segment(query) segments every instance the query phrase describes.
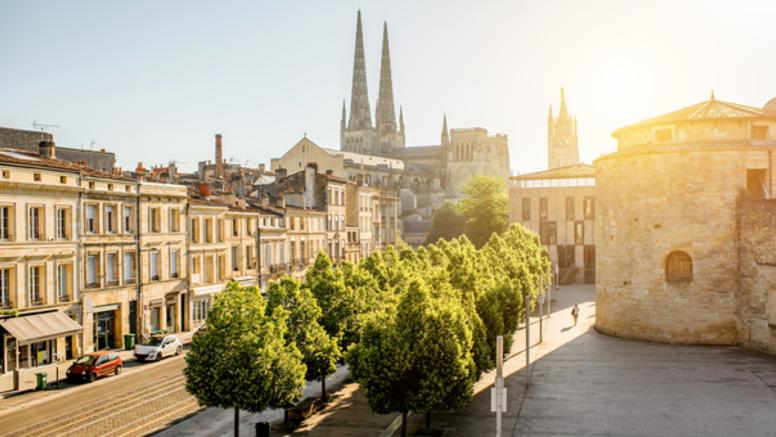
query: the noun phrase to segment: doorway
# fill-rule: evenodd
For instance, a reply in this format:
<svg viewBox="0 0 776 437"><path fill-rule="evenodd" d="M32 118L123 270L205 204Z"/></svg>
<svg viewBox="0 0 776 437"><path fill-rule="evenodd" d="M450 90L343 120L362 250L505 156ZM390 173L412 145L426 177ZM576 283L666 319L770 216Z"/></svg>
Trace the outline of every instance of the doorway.
<svg viewBox="0 0 776 437"><path fill-rule="evenodd" d="M166 325L168 332L173 333L178 331L176 321L177 304L170 302L167 304L166 319Z"/></svg>
<svg viewBox="0 0 776 437"><path fill-rule="evenodd" d="M111 349L115 347L114 337L115 315L115 311L105 311L94 314L94 342L95 350Z"/></svg>

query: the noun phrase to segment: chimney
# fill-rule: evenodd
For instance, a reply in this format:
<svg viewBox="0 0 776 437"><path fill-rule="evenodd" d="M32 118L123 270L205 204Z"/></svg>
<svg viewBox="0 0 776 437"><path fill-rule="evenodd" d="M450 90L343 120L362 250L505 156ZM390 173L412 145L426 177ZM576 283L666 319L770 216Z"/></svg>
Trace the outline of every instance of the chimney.
<svg viewBox="0 0 776 437"><path fill-rule="evenodd" d="M280 192L278 193L279 199L279 205L280 207L285 209L286 205L285 196L285 192Z"/></svg>
<svg viewBox="0 0 776 437"><path fill-rule="evenodd" d="M364 185L364 175L362 174L357 174L356 177L356 181L358 185Z"/></svg>
<svg viewBox="0 0 776 437"><path fill-rule="evenodd" d="M223 165L222 142L222 136L220 133L215 135L215 177L220 179L223 175Z"/></svg>
<svg viewBox="0 0 776 437"><path fill-rule="evenodd" d="M41 141L39 144L39 153L41 157L52 159L56 159L56 147L54 141Z"/></svg>
<svg viewBox="0 0 776 437"><path fill-rule="evenodd" d="M326 171L326 175L331 176L333 175L333 170L331 169L327 169Z"/></svg>
<svg viewBox="0 0 776 437"><path fill-rule="evenodd" d="M177 178L177 167L175 163L176 162L171 162L168 166L168 178L171 180L176 180Z"/></svg>
<svg viewBox="0 0 776 437"><path fill-rule="evenodd" d="M280 179L285 178L287 174L287 170L283 168L277 168L275 171L276 181Z"/></svg>
<svg viewBox="0 0 776 437"><path fill-rule="evenodd" d="M265 172L266 168L264 163L260 163L259 166L258 170L260 175L263 175Z"/></svg>
<svg viewBox="0 0 776 437"><path fill-rule="evenodd" d="M206 198L211 195L210 194L210 185L204 182L199 184L199 192L201 196Z"/></svg>

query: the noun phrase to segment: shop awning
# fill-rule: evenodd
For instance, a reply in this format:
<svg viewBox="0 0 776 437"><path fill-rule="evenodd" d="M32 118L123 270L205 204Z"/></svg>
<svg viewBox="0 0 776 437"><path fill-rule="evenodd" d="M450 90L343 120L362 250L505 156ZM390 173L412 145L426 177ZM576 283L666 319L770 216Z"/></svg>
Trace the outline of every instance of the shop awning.
<svg viewBox="0 0 776 437"><path fill-rule="evenodd" d="M82 327L62 311L34 314L0 320L0 326L10 333L17 341L21 345L44 341L69 335L82 331Z"/></svg>

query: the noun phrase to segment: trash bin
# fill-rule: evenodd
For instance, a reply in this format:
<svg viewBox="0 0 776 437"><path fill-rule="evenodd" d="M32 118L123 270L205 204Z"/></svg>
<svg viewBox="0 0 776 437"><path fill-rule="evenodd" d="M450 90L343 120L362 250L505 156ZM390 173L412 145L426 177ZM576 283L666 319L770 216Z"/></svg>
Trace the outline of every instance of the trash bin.
<svg viewBox="0 0 776 437"><path fill-rule="evenodd" d="M126 350L130 350L134 348L135 340L135 335L133 334L126 334L123 336L124 340L124 349Z"/></svg>
<svg viewBox="0 0 776 437"><path fill-rule="evenodd" d="M47 373L41 373L43 372L39 373L36 373L36 390L45 390L47 387Z"/></svg>
<svg viewBox="0 0 776 437"><path fill-rule="evenodd" d="M255 425L255 429L256 437L270 437L270 426L269 422L256 422Z"/></svg>

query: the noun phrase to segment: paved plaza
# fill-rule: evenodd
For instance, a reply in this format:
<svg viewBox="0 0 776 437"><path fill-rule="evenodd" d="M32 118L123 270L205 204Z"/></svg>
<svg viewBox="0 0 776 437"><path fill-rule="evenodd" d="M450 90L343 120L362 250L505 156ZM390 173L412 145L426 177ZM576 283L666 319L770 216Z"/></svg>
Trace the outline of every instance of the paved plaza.
<svg viewBox="0 0 776 437"><path fill-rule="evenodd" d="M524 330L516 334L512 357L505 363L509 411L504 417L503 436L560 436L564 435L609 436L776 436L776 357L733 347L675 346L608 337L593 330L595 308L593 287L589 286L565 286L556 294L551 317L544 325L544 342L538 346L538 319L532 322L532 355L539 356L532 367L531 381L526 391L524 373ZM391 417L369 414L364 397L352 394L353 387L346 387L346 401L336 405L323 415L309 421L298 433L320 436L380 435L378 424L385 424ZM468 407L451 413L434 413L433 427L444 431L444 435L456 436L495 435L495 414L491 413L489 388L493 380L489 373L476 385L478 393ZM579 303L581 311L578 325L574 326L569 312L573 303ZM410 433L423 427L423 416L419 414L411 417Z"/></svg>

